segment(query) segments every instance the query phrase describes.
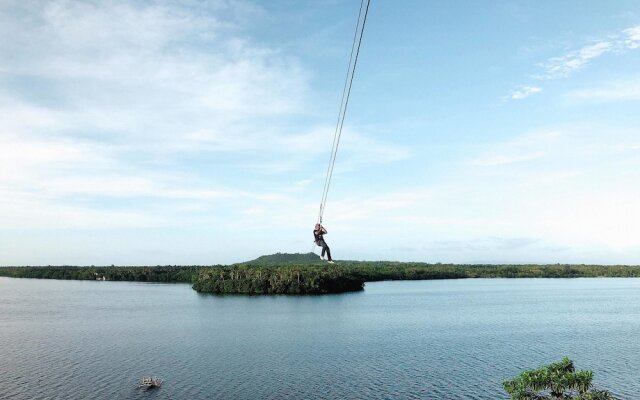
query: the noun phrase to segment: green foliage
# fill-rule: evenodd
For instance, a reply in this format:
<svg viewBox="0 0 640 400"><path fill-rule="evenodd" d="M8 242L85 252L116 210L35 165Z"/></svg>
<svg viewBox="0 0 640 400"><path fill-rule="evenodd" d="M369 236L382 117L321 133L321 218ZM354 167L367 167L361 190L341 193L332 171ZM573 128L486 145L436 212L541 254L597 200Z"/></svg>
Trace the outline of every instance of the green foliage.
<svg viewBox="0 0 640 400"><path fill-rule="evenodd" d="M477 264L435 264L411 262L395 262L381 261L377 262L357 261L339 261L336 265L350 272L353 276L362 278L364 281L403 280L455 279L462 278L561 278L584 277L640 277L640 266L610 266L588 265L499 265ZM317 260L304 263L290 263L289 266L326 266L326 263ZM240 264L244 265L256 265L252 264Z"/></svg>
<svg viewBox="0 0 640 400"><path fill-rule="evenodd" d="M318 263L319 256L314 253L277 253L272 255L267 255L261 256L254 260L240 264L243 265L249 265L278 266L295 264L298 265Z"/></svg>
<svg viewBox="0 0 640 400"><path fill-rule="evenodd" d="M279 266L275 267L265 266L237 265L228 267L204 269L200 271L195 279L193 288L199 292L222 294L228 293L249 294L314 294L337 293L362 290L364 283L363 279L353 276L349 271L339 267L315 266Z"/></svg>
<svg viewBox="0 0 640 400"><path fill-rule="evenodd" d="M227 266L201 267L196 266L94 267L57 266L37 267L0 267L0 276L29 278L93 280L103 277L107 280L157 282L184 282L195 283L194 288L199 291L217 293L325 293L341 291L360 290L363 282L390 280L413 280L479 278L556 278L579 277L640 277L640 266L556 265L531 265L441 264L388 262L384 261L376 262L340 261L331 266L321 261L315 253L299 254L278 253L270 256L263 256L251 262ZM292 274L297 274L293 282ZM297 283L299 273L301 282ZM220 272L216 276L213 271Z"/></svg>
<svg viewBox="0 0 640 400"><path fill-rule="evenodd" d="M130 281L157 282L180 282L191 283L196 271L203 267L189 266L121 267L109 266L111 267L101 267L53 266L45 267L0 267L0 276L20 278L57 279L70 280L97 280Z"/></svg>
<svg viewBox="0 0 640 400"><path fill-rule="evenodd" d="M504 389L510 395L512 400L569 399L578 400L615 400L609 392L592 389L593 372L585 370L576 371L573 362L565 357L561 362L555 363L535 369L523 371L519 376L512 380L503 382Z"/></svg>

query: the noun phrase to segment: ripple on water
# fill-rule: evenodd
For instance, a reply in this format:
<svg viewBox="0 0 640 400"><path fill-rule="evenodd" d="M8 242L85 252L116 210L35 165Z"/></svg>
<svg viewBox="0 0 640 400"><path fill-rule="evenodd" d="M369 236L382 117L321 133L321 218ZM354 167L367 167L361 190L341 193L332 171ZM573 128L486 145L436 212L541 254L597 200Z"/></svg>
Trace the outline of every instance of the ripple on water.
<svg viewBox="0 0 640 400"><path fill-rule="evenodd" d="M369 283L363 293L314 297L222 297L198 295L187 285L0 279L0 399L279 399L283 398L440 399L507 399L500 383L526 368L532 368L570 356L579 368L595 370L597 386L609 389L622 399L632 399L640 390L640 341L634 340L640 329L640 279L575 279L465 280ZM166 379L160 390L145 391L135 388L140 377L155 374Z"/></svg>

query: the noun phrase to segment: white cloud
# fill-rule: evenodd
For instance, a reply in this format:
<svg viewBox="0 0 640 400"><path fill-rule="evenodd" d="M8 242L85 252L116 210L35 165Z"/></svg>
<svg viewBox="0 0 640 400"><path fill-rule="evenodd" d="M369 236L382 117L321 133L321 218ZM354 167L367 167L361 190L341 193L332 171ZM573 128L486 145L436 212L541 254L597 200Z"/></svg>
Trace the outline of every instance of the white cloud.
<svg viewBox="0 0 640 400"><path fill-rule="evenodd" d="M513 92L509 97L510 98L514 100L520 100L528 97L533 94L541 92L543 90L539 87L535 86L521 86Z"/></svg>
<svg viewBox="0 0 640 400"><path fill-rule="evenodd" d="M546 157L549 153L552 146L557 142L561 135L561 133L555 130L547 131L535 132L520 136L507 142L491 146L492 148L484 152L483 154L472 161L472 165L483 167L492 167L537 160Z"/></svg>
<svg viewBox="0 0 640 400"><path fill-rule="evenodd" d="M548 153L544 151L521 150L519 151L514 149L512 153L500 153L486 156L476 160L474 163L479 166L496 166L523 162L537 160L546 156Z"/></svg>
<svg viewBox="0 0 640 400"><path fill-rule="evenodd" d="M122 228L137 228L166 226L169 222L167 218L161 214L148 211L142 211L136 208L120 210L96 209L87 205L71 205L61 204L42 196L35 196L31 193L5 191L0 186L0 218L3 222L3 231L20 231L31 230L35 232L46 230L104 230ZM4 249L8 252L3 255L8 256L9 249Z"/></svg>
<svg viewBox="0 0 640 400"><path fill-rule="evenodd" d="M50 167L52 167L60 163L65 163L83 161L88 161L91 157L91 148L79 143L62 139L54 140L46 140L23 138L15 136L0 135L0 157L3 161L3 167L8 168L17 165L24 167L36 165Z"/></svg>
<svg viewBox="0 0 640 400"><path fill-rule="evenodd" d="M541 65L544 70L544 74L538 77L544 79L551 79L564 78L569 76L574 72L586 66L592 60L615 49L615 44L610 41L600 41L595 43L584 46L578 50L570 52L563 56L551 58L546 62Z"/></svg>
<svg viewBox="0 0 640 400"><path fill-rule="evenodd" d="M180 233L161 243L188 251L308 251L306 222L316 211L333 132L329 123L306 117L316 103L310 92L312 77L303 63L277 46L268 46L247 32L263 10L253 3L215 1L205 3L162 1L152 3L66 1L0 2L0 235L24 232L24 243L36 243L32 232L62 232L95 248L103 243L85 234L85 229L100 237L120 237L121 233L136 244L124 243L130 257L135 246L147 250L163 247L137 233L149 227L155 235L174 229ZM549 256L544 247L573 248L569 255L587 260L591 248L617 248L629 255L634 239L640 236L637 204L637 131L625 135L601 128L597 134L579 128L542 130L483 147L477 156L430 180L416 172L417 179L405 187L402 179L362 195L331 193L326 216L332 239L354 250L351 253L385 257L372 251L391 246L417 248L412 256L427 260L468 261L475 252L485 258L498 251L521 261L564 261ZM410 159L412 150L373 128L346 126L338 156L337 175ZM637 28L630 28L624 36L595 42L544 64L556 74L571 74L604 54L637 47ZM1 264L12 251L13 259L29 260L29 245L19 254L5 241L0 241ZM520 86L509 98L521 99L541 91L537 85ZM620 93L576 93L578 97L632 97ZM441 244L471 243L468 248L448 250ZM99 236L106 229L117 229L119 235ZM285 248L303 241L303 248Z"/></svg>
<svg viewBox="0 0 640 400"><path fill-rule="evenodd" d="M562 56L550 58L545 62L540 64L545 73L535 76L540 79L554 79L567 77L586 66L595 59L600 57L605 54L614 52L619 53L625 50L640 48L640 26L635 26L624 30L620 33L601 40L597 40L583 46L580 49L571 51Z"/></svg>
<svg viewBox="0 0 640 400"><path fill-rule="evenodd" d="M105 135L127 136L127 140L177 142L181 139L176 134L196 131L204 127L228 133L236 122L300 111L307 88L308 77L297 61L276 49L257 45L242 36L242 29L228 22L221 23L215 13L181 8L180 3L167 2L149 5L134 5L123 2L102 3L53 1L23 5L5 4L1 24L4 36L13 39L0 43L0 68L7 74L23 79L33 79L46 85L47 96L55 95L56 115L61 118L67 132L88 130ZM29 16L22 20L15 17L17 7Z"/></svg>
<svg viewBox="0 0 640 400"><path fill-rule="evenodd" d="M550 58L538 65L542 69L542 73L535 74L531 78L539 80L550 80L564 78L568 77L587 66L596 59L608 53L621 53L625 51L640 48L640 26L634 26L607 38L592 41L576 50L572 50L560 56ZM535 93L542 91L542 87L531 85L523 85L504 98L508 99L517 100L523 99Z"/></svg>
<svg viewBox="0 0 640 400"><path fill-rule="evenodd" d="M0 41L0 70L7 79L0 83L0 192L3 208L0 213L3 229L21 227L21 218L32 218L23 226L71 228L178 225L199 209L202 222L216 214L231 219L243 209L256 209L254 202L286 201L290 183L267 184L263 174L300 171L295 193L299 196L316 176L309 177L307 163L328 158L332 129L314 120L312 128L301 129L288 121L308 115L310 75L300 61L276 46L262 44L248 33L257 18L264 18L263 11L255 3L214 1L203 4L168 1L141 3L123 1L105 2L56 0L28 2L0 2L0 36L8 39ZM407 150L368 137L355 128L347 128L341 156L353 168L403 159Z"/></svg>
<svg viewBox="0 0 640 400"><path fill-rule="evenodd" d="M636 26L623 31L627 34L627 38L625 40L625 46L631 49L635 49L640 48L640 26Z"/></svg>
<svg viewBox="0 0 640 400"><path fill-rule="evenodd" d="M605 102L632 101L640 100L640 81L629 81L627 82L617 82L601 87L596 87L572 90L564 95L564 99L570 103L584 103L592 102L596 103Z"/></svg>
<svg viewBox="0 0 640 400"><path fill-rule="evenodd" d="M382 141L363 134L352 129L344 129L338 152L341 162L339 166L336 166L336 171L356 170L372 164L385 164L405 160L411 157L411 151L406 147ZM329 142L325 142L325 149L329 144Z"/></svg>
<svg viewBox="0 0 640 400"><path fill-rule="evenodd" d="M363 236L379 245L402 245L417 249L411 256L443 261L496 260L515 260L521 262L613 262L637 263L638 249L636 238L640 235L640 210L637 206L640 190L635 182L639 180L640 162L636 151L638 131L618 131L601 127L572 126L524 134L516 138L490 145L455 174L448 176L447 182L356 199L335 200L327 207L332 217L329 221L335 230L347 231L348 235ZM525 162L519 160L538 151L541 157ZM440 246L444 242L457 245Z"/></svg>
<svg viewBox="0 0 640 400"><path fill-rule="evenodd" d="M136 164L120 159L119 154L124 149L91 143L82 143L62 138L45 139L34 137L21 137L9 135L0 135L0 157L3 161L3 167L0 171L0 187L39 192L49 197L59 197L73 195L84 195L131 198L140 197L209 199L239 197L246 197L264 200L277 199L277 195L266 193L262 194L230 188L211 189L204 186L194 187L193 178L175 173L158 172L140 169ZM185 180L191 180L185 189Z"/></svg>
<svg viewBox="0 0 640 400"><path fill-rule="evenodd" d="M328 126L312 128L305 132L286 134L266 130L257 134L252 133L234 138L225 139L216 137L200 138L197 144L191 143L186 145L195 150L200 150L208 148L216 151L231 149L248 152L252 151L260 153L252 158L251 162L243 164L250 169L263 174L279 174L300 169L312 160L321 161L322 172L326 167L332 144L333 132L332 128ZM411 153L406 147L377 139L346 126L343 132L338 151L340 162L336 167L335 174L366 168L372 165L391 163L405 160L411 157Z"/></svg>

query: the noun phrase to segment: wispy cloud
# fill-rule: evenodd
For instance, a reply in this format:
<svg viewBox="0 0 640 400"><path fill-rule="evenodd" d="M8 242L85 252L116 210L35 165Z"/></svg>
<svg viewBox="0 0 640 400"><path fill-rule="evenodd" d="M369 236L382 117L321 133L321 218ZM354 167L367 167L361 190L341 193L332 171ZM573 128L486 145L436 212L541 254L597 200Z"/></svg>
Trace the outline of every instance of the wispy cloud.
<svg viewBox="0 0 640 400"><path fill-rule="evenodd" d="M628 50L636 49L640 47L640 26L633 26L609 37L593 41L576 50L573 50L561 56L551 58L539 65L544 70L544 73L533 76L538 79L552 79L565 78L577 71L585 67L594 60L608 53L619 53Z"/></svg>
<svg viewBox="0 0 640 400"><path fill-rule="evenodd" d="M0 84L0 191L3 203L0 215L4 228L21 225L10 213L31 204L44 217L33 225L52 226L50 216L71 214L75 208L82 217L81 227L96 226L116 226L119 217L136 225L181 222L185 210L202 209L204 218L214 205L230 216L257 201L281 200L296 180L299 194L317 176L307 164L328 158L333 113L328 123L296 124L290 120L304 120L308 115L311 76L300 60L278 47L252 37L249 30L265 13L251 1L214 1L202 4L167 1L146 3L126 2L56 1L0 2L0 54L0 70L4 78ZM347 127L341 154L344 164L352 168L404 159L408 150L373 138L357 127ZM277 186L264 184L264 173L280 175L297 171L296 177L282 177ZM129 218L139 212L140 219Z"/></svg>
<svg viewBox="0 0 640 400"><path fill-rule="evenodd" d="M549 58L545 61L538 64L538 67L543 71L530 76L536 80L541 81L567 78L586 67L595 60L609 53L621 53L625 51L640 48L640 26L635 26L623 30L616 34L597 40L593 40L577 49L569 51L562 55ZM541 86L528 84L521 86L505 98L513 100L521 100L535 93L542 91Z"/></svg>
<svg viewBox="0 0 640 400"><path fill-rule="evenodd" d="M53 1L22 5L20 11L29 15L24 21L14 18L17 11L6 2L2 14L3 37L13 38L0 44L0 66L4 73L15 78L34 79L47 87L47 96L70 125L68 131L91 128L97 131L147 140L152 126L154 141L176 140L202 126L224 131L233 122L300 111L307 88L307 76L297 60L272 48L258 45L243 35L242 27L230 22L222 22L215 11L182 9L179 4L170 2L154 5L135 5L122 2L106 3ZM38 19L38 24L26 30L20 24ZM34 94L25 89L20 92L24 100L32 98ZM235 5L219 5L223 12L231 12Z"/></svg>
<svg viewBox="0 0 640 400"><path fill-rule="evenodd" d="M552 79L561 78L569 76L576 71L585 67L593 60L607 53L619 53L628 50L636 49L640 47L640 26L634 26L624 30L605 39L597 40L585 45L577 50L571 51L564 55L559 57L554 57L539 65L546 71L537 77L541 79Z"/></svg>
<svg viewBox="0 0 640 400"><path fill-rule="evenodd" d="M611 51L615 48L615 43L608 41L599 41L599 42L583 46L583 47L559 57L554 57L545 62L540 65L544 71L544 74L535 76L537 79L551 79L564 78L569 76L576 71L583 68L587 65L594 59L602 55Z"/></svg>
<svg viewBox="0 0 640 400"><path fill-rule="evenodd" d="M561 133L554 130L548 131L536 132L518 136L514 139L493 146L483 154L473 160L472 165L483 167L494 167L503 166L509 164L519 163L536 160L546 157L549 153L552 146L559 140Z"/></svg>
<svg viewBox="0 0 640 400"><path fill-rule="evenodd" d="M178 146L172 146L166 151L201 152L206 151L220 153L236 152L247 156L247 161L239 162L239 166L261 174L280 174L300 169L313 160L324 160L329 156L333 135L333 128L327 125L312 127L306 130L287 133L266 128L260 131L245 132L232 136L221 133L201 131L191 135ZM381 140L365 134L360 130L349 127L344 128L339 149L340 164L336 168L336 173L355 170L374 165L397 162L411 157L411 152L406 147Z"/></svg>
<svg viewBox="0 0 640 400"><path fill-rule="evenodd" d="M178 1L0 0L0 264L18 261L68 262L70 255L78 262L183 262L236 261L274 251L308 251L310 244L308 221L316 215L333 134L333 102L342 82L337 76L335 91L326 85L335 77L332 61L341 63L350 43L338 40L348 19L339 7L296 11L249 0ZM470 98L441 113L428 102L418 106L418 116L377 115L358 125L349 116L342 139L326 216L331 240L339 257L400 258L382 249L416 249L412 256L424 260L462 261L493 256L494 260L559 261L545 248L571 248L567 260L609 260L608 255L590 259L591 248L624 248L626 260L639 253L626 250L638 244L640 221L637 204L639 172L637 129L622 134L611 124L589 129L561 126L519 134L521 120L490 115L501 129L487 136L474 131L475 116L492 111ZM546 45L527 56L542 60L537 75L572 76L601 58L619 56L639 47L638 26L579 44L563 53L548 53L557 43L542 32L537 38ZM551 78L506 83L506 100L536 100L551 89ZM586 87L567 96L574 101L636 98L627 81L618 86ZM541 105L534 123L543 127L564 117ZM303 32L323 30L314 42L286 39L291 32ZM363 72L363 88L372 88L373 76ZM361 117L369 115L371 99L364 99ZM456 158L471 148L478 151L464 160ZM426 45L419 34L420 42L408 43L407 49ZM318 48L335 58L318 58ZM384 126L402 127L389 133Z"/></svg>
<svg viewBox="0 0 640 400"><path fill-rule="evenodd" d="M521 249L537 243L541 239L534 238L512 237L493 237L477 238L463 241L457 240L437 241L429 244L429 248L433 250L446 251L468 251L480 254L486 251L507 251Z"/></svg>
<svg viewBox="0 0 640 400"><path fill-rule="evenodd" d="M367 237L367 242L380 246L395 244L417 249L416 254L423 254L433 261L508 260L523 262L594 262L613 262L612 251L619 251L627 256L620 259L632 262L636 244L632 236L640 233L640 213L632 201L640 194L635 184L640 166L637 156L637 132L606 129L582 126L567 126L527 133L489 145L476 157L469 160L446 182L371 195L364 198L333 200L328 209L336 240L346 240L345 236Z"/></svg>
<svg viewBox="0 0 640 400"><path fill-rule="evenodd" d="M625 30L624 32L627 36L624 41L627 48L634 49L640 48L640 26L636 26Z"/></svg>
<svg viewBox="0 0 640 400"><path fill-rule="evenodd" d="M569 103L599 103L625 101L635 101L640 100L640 81L630 81L628 82L616 82L605 86L579 89L570 91L564 95L564 99Z"/></svg>
<svg viewBox="0 0 640 400"><path fill-rule="evenodd" d="M519 100L524 99L528 97L533 94L541 92L542 90L540 87L536 86L520 86L520 87L510 94L508 97L509 98L513 100Z"/></svg>

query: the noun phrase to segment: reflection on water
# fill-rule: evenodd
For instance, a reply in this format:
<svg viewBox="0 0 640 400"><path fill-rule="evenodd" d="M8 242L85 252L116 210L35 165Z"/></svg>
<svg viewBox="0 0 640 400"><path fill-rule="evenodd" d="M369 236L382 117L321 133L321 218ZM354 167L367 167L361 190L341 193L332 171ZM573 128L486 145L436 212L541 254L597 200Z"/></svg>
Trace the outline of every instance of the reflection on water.
<svg viewBox="0 0 640 400"><path fill-rule="evenodd" d="M311 398L412 399L506 399L500 384L523 370L570 356L579 368L595 370L595 383L624 399L636 399L640 389L640 279L487 279L368 283L364 292L311 297L275 296L271 297L215 296L197 294L189 285L35 280L0 278L0 398L17 399L252 399ZM165 378L161 389L146 392L136 388L139 378L152 374Z"/></svg>

